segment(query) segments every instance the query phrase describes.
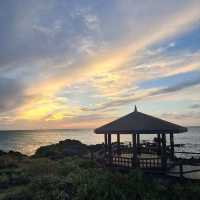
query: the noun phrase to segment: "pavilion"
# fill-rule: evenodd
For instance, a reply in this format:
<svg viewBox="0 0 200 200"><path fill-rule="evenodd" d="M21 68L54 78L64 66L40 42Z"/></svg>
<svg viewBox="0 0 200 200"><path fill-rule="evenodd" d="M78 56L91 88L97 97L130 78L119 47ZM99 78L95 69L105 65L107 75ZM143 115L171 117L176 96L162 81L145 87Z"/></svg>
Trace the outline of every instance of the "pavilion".
<svg viewBox="0 0 200 200"><path fill-rule="evenodd" d="M174 134L185 132L187 131L187 128L146 114L139 112L135 106L134 112L120 118L98 128L94 130L96 134L104 134L105 158L106 163L111 167L129 168L133 168L138 167L144 169L158 169L165 170L173 163L174 157ZM147 147L142 148L142 144L140 142L140 134L155 134L157 143L153 151L146 153ZM122 148L120 141L120 134L132 134L132 143L131 147L126 148ZM116 151L112 143L112 135L117 135ZM169 148L167 148L166 141L166 135L169 135L170 143Z"/></svg>

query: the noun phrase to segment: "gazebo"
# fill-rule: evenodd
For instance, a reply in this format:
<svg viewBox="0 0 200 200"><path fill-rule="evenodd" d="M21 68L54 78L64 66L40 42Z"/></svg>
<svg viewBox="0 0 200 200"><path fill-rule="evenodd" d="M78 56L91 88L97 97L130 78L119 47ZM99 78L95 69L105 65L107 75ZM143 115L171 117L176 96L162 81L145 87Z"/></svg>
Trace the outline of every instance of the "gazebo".
<svg viewBox="0 0 200 200"><path fill-rule="evenodd" d="M134 168L138 167L144 169L158 169L165 170L173 164L174 156L174 134L185 132L187 131L187 128L152 116L139 112L135 106L134 112L120 118L98 128L94 130L96 134L104 134L105 158L106 164L111 167L126 168ZM155 134L155 141L154 146L150 146L140 143L140 134ZM120 140L120 134L132 134L132 143L129 147L121 145ZM117 135L117 143L112 143L112 135ZM169 147L167 147L166 142L166 136L169 135L170 143Z"/></svg>

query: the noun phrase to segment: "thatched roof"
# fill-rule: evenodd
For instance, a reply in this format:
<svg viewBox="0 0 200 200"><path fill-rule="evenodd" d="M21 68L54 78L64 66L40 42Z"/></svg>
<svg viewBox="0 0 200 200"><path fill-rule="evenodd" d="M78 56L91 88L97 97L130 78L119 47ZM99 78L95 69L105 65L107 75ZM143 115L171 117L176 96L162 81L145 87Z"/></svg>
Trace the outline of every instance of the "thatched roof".
<svg viewBox="0 0 200 200"><path fill-rule="evenodd" d="M163 133L177 133L186 132L187 128L155 117L142 113L137 111L137 108L135 108L135 111L129 114L100 127L96 129L95 128L95 133L100 134L108 133L110 134L114 134L118 133L123 134L130 134L137 133L142 134Z"/></svg>

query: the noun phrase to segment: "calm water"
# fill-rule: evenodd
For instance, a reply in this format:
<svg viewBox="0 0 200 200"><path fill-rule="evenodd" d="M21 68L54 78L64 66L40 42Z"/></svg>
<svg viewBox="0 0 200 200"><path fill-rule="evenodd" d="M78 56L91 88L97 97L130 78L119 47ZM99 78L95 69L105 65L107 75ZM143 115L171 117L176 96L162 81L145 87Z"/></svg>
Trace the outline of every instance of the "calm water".
<svg viewBox="0 0 200 200"><path fill-rule="evenodd" d="M103 135L97 135L93 133L93 130L49 130L47 131L0 131L0 149L6 151L12 150L21 152L25 154L30 155L34 153L36 149L42 146L55 143L62 140L69 139L76 139L86 144L93 144L102 143L104 138ZM175 135L174 139L176 144L185 144L185 146L175 150L181 151L200 152L200 127L190 127L187 133L179 134ZM121 140L125 142L131 141L131 135L123 135ZM140 139L150 140L155 136L149 135L144 135ZM113 135L113 141L116 139ZM169 139L169 137L166 138Z"/></svg>

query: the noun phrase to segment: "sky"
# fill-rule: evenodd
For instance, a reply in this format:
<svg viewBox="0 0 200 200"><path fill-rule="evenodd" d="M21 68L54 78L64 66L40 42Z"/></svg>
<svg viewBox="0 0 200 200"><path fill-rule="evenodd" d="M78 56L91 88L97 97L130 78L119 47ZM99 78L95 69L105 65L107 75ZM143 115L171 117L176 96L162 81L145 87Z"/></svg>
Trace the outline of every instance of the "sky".
<svg viewBox="0 0 200 200"><path fill-rule="evenodd" d="M0 42L1 46L0 53L0 129L23 129L68 128L95 128L114 119L133 111L136 104L139 111L176 123L187 126L200 125L200 0L170 0L166 1L156 0L100 0L96 1L92 0L20 0L16 1L7 0L0 3Z"/></svg>

